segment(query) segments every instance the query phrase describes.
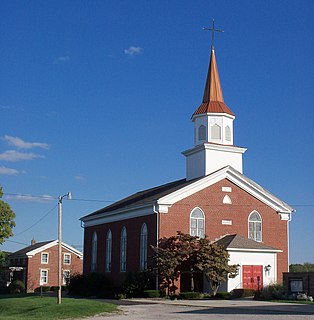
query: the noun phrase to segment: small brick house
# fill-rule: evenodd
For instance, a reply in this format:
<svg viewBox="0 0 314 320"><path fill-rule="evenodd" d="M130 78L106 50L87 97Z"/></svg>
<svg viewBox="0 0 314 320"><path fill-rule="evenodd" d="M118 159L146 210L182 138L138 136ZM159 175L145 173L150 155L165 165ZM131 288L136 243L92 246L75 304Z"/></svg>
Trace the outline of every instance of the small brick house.
<svg viewBox="0 0 314 320"><path fill-rule="evenodd" d="M282 273L288 270L289 257L288 234L288 226L293 210L290 206L247 177L243 173L242 156L247 149L233 145L233 121L236 117L224 102L217 67L214 49L212 48L206 84L202 103L192 115L194 126L194 147L181 153L186 157L186 178L136 193L117 202L81 218L84 225L84 274L95 272L103 273L118 286L127 272L145 271L152 253L150 245L156 246L160 238L175 235L177 231L201 237L207 235L210 240L217 241L226 248L230 255L230 263L239 265L238 276L227 281L223 289L229 291L235 288L258 288L271 283L282 282ZM203 277L196 286L199 291L209 291L208 285ZM186 280L182 276L177 285L181 291L189 291Z"/></svg>
<svg viewBox="0 0 314 320"><path fill-rule="evenodd" d="M32 292L37 288L41 286L58 286L58 240L42 242L36 243L33 239L31 245L13 253L9 257L9 268L11 272L11 281L17 279L24 282L27 292ZM82 273L83 263L83 254L74 248L62 242L62 264L63 284L66 284L67 278L76 273Z"/></svg>

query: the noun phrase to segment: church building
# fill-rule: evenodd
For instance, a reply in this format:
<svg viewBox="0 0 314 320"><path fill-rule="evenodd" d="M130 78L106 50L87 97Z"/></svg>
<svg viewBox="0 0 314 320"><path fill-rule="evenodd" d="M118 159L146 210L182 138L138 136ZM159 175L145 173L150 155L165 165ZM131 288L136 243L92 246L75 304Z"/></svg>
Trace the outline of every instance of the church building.
<svg viewBox="0 0 314 320"><path fill-rule="evenodd" d="M236 116L224 102L216 61L215 52L212 46L208 73L202 102L192 115L192 121L194 125L194 147L181 153L186 157L186 178L138 192L81 218L84 225L84 275L93 272L104 273L114 284L119 285L127 272L146 271L148 260L152 253L150 245L156 246L159 238L173 236L179 231L200 237L207 236L209 240L214 241L225 247L230 256L230 264L238 264L238 275L224 284L222 291L230 291L236 288L258 288L273 283L282 282L282 273L288 271L289 257L288 230L293 208L247 177L243 173L242 158L246 148L234 145L234 133L233 122ZM180 291L189 291L186 279L182 276L178 285ZM202 279L198 285L198 291L209 292L208 283Z"/></svg>

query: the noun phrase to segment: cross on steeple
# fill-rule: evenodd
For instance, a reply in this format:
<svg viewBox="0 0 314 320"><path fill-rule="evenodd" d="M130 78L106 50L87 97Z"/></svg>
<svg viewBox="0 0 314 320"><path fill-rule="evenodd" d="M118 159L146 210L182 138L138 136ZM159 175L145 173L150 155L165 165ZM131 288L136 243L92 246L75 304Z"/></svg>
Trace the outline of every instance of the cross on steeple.
<svg viewBox="0 0 314 320"><path fill-rule="evenodd" d="M217 32L224 32L224 30L215 29L214 24L214 17L212 20L212 27L210 28L203 27L203 30L208 30L212 31L212 49L214 49L214 33Z"/></svg>

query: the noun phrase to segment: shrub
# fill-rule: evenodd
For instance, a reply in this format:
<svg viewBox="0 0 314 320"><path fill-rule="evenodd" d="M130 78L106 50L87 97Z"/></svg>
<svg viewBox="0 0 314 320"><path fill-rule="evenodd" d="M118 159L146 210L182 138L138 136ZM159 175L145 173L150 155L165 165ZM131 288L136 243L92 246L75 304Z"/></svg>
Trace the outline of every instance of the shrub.
<svg viewBox="0 0 314 320"><path fill-rule="evenodd" d="M180 298L183 299L189 300L194 299L198 299L202 298L202 294L198 292L181 292L179 295Z"/></svg>
<svg viewBox="0 0 314 320"><path fill-rule="evenodd" d="M237 298L249 297L254 296L255 291L252 289L235 289L231 291L232 295L232 298L236 299Z"/></svg>
<svg viewBox="0 0 314 320"><path fill-rule="evenodd" d="M144 295L144 290L149 289L150 289L150 284L151 282L149 277L147 273L143 272L136 272L134 273L128 273L122 285L122 290L126 297L143 297Z"/></svg>
<svg viewBox="0 0 314 320"><path fill-rule="evenodd" d="M52 290L53 292L52 288L54 287L46 286L43 286L35 288L36 289L33 291L38 292L40 293L41 292L48 292Z"/></svg>
<svg viewBox="0 0 314 320"><path fill-rule="evenodd" d="M56 292L58 292L59 286L51 286L50 290ZM61 291L65 291L67 288L67 286L63 286L65 285L61 286Z"/></svg>
<svg viewBox="0 0 314 320"><path fill-rule="evenodd" d="M160 297L160 291L158 290L144 290L144 297L147 298L156 298Z"/></svg>
<svg viewBox="0 0 314 320"><path fill-rule="evenodd" d="M284 291L284 289L282 285L280 284L274 284L263 288L263 290L255 293L254 299L259 300L277 300L286 299L287 297Z"/></svg>
<svg viewBox="0 0 314 320"><path fill-rule="evenodd" d="M78 274L71 276L69 285L68 287L70 295L87 296L95 296L105 298L113 298L115 293L111 284L104 275L96 273L86 275Z"/></svg>
<svg viewBox="0 0 314 320"><path fill-rule="evenodd" d="M226 299L231 299L232 295L230 292L218 292L215 296L214 298L228 300Z"/></svg>
<svg viewBox="0 0 314 320"><path fill-rule="evenodd" d="M15 280L9 285L9 289L10 293L24 293L25 291L25 285L23 281L17 280Z"/></svg>

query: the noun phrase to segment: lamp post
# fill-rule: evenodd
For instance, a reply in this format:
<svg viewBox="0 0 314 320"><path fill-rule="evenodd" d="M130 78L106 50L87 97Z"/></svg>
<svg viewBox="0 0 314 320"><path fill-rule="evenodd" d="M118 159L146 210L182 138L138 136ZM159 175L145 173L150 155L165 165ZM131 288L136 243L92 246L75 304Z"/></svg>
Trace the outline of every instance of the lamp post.
<svg viewBox="0 0 314 320"><path fill-rule="evenodd" d="M62 280L62 201L64 197L67 197L67 199L71 200L72 196L70 192L62 196L59 196L58 201L58 291L57 304L61 304L61 298Z"/></svg>

